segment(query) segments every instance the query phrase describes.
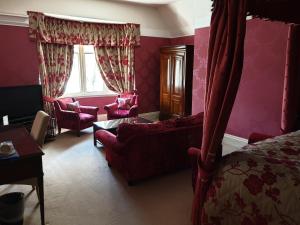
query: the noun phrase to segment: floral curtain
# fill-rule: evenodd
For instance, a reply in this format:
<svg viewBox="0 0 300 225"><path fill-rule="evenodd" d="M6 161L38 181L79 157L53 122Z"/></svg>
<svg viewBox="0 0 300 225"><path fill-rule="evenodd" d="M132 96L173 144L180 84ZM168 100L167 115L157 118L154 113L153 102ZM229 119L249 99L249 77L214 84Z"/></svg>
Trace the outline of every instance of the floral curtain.
<svg viewBox="0 0 300 225"><path fill-rule="evenodd" d="M286 133L294 131L300 129L300 84L300 44L299 39L300 41L300 25L291 25L289 29L288 42L287 50L286 63L284 82L284 86L282 110L282 114L281 127L282 133Z"/></svg>
<svg viewBox="0 0 300 225"><path fill-rule="evenodd" d="M38 42L37 50L38 48L39 68L40 79L43 89L43 94L45 102L45 111L53 118L55 118L54 113L53 103L53 99L54 99L63 95L65 89L69 78L70 77L73 60L73 54L74 50L73 45L67 45L44 43ZM54 123L50 123L50 128L47 132L54 132L56 125L55 121Z"/></svg>
<svg viewBox="0 0 300 225"><path fill-rule="evenodd" d="M101 75L105 83L109 89L115 92L119 93L130 92L135 90L135 84L134 61L134 47L102 47L94 46L97 64L100 70Z"/></svg>
<svg viewBox="0 0 300 225"><path fill-rule="evenodd" d="M107 46L136 46L140 45L140 25L131 23L121 24L107 24L75 21L47 16L42 13L28 11L29 19L29 38L42 42L72 45L79 44L84 45Z"/></svg>
<svg viewBox="0 0 300 225"><path fill-rule="evenodd" d="M218 162L222 155L222 148L220 148L234 102L239 85L243 66L244 42L246 26L246 0L215 0L214 3L211 21L209 47L208 52L208 61L206 81L203 136L202 140L201 153L198 158L198 172L193 207L193 224L197 225L201 224L201 219L202 209L208 187Z"/></svg>

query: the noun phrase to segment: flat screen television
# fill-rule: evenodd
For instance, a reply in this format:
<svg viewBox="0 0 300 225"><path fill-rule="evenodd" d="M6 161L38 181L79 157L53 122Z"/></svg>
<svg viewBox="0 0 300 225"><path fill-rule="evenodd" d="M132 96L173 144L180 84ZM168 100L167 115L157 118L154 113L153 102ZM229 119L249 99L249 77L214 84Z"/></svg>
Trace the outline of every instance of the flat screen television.
<svg viewBox="0 0 300 225"><path fill-rule="evenodd" d="M1 123L3 116L8 115L8 119L11 124L17 123L21 123L30 121L34 120L36 114L39 110L43 110L43 103L42 90L41 85L30 85L28 86L2 87L0 87L0 109Z"/></svg>

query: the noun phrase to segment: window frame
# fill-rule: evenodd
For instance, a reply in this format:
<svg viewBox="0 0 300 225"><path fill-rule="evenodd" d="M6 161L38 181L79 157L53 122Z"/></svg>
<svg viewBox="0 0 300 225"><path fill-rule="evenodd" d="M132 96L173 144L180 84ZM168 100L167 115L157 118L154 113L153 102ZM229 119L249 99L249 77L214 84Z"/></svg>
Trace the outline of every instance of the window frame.
<svg viewBox="0 0 300 225"><path fill-rule="evenodd" d="M78 45L78 60L79 70L80 92L76 93L64 93L62 97L106 97L110 97L119 95L116 93L108 93L105 91L95 91L89 92L85 89L87 88L86 83L87 78L86 75L86 67L85 58L84 45ZM108 88L106 89L110 91Z"/></svg>

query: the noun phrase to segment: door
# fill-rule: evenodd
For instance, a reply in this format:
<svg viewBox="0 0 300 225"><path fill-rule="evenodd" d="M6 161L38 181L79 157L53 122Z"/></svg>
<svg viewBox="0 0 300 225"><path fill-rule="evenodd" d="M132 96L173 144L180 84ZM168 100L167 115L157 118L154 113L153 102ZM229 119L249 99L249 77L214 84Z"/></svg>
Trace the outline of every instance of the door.
<svg viewBox="0 0 300 225"><path fill-rule="evenodd" d="M184 115L184 110L185 112L184 105L185 105L184 98L185 100L184 92L185 76L184 71L184 67L185 53L183 52L177 52L177 54L172 56L172 73L171 94L171 101L170 105L171 109L171 114L182 116Z"/></svg>
<svg viewBox="0 0 300 225"><path fill-rule="evenodd" d="M166 114L166 115L170 113L171 90L171 75L172 71L171 62L171 55L166 53L161 53L160 60L161 65L160 66L160 110L162 114Z"/></svg>

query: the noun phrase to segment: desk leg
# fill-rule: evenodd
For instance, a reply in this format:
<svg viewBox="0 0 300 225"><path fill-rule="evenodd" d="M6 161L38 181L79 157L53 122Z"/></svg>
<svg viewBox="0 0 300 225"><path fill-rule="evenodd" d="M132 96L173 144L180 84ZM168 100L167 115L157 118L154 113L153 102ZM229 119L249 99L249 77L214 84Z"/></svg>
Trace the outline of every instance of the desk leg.
<svg viewBox="0 0 300 225"><path fill-rule="evenodd" d="M43 225L45 225L44 207L44 191L43 176L40 176L38 179L38 187L39 191L38 192L40 205L40 209L41 223Z"/></svg>

